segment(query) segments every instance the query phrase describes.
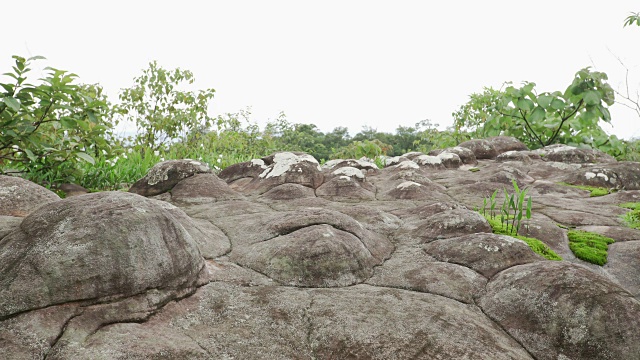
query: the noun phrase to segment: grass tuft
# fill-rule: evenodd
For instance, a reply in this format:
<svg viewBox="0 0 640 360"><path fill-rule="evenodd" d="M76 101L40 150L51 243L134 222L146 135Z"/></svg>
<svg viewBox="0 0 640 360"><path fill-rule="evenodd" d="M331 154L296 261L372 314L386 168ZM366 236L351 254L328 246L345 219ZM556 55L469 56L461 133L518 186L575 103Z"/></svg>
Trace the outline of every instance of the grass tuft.
<svg viewBox="0 0 640 360"><path fill-rule="evenodd" d="M581 230L571 230L567 233L569 240L569 247L577 258L601 266L607 263L607 256L608 244L614 243L616 241L602 235Z"/></svg>
<svg viewBox="0 0 640 360"><path fill-rule="evenodd" d="M562 185L588 191L590 192L590 197L595 197L607 195L610 193L609 189L603 187L599 187L583 185L575 185L562 182L561 181L560 185Z"/></svg>
<svg viewBox="0 0 640 360"><path fill-rule="evenodd" d="M523 236L519 235L514 235L509 231L507 230L506 225L496 218L492 218L489 216L484 216L487 220L492 228L494 233L513 237L523 241L535 252L539 254L549 260L559 261L563 259L545 244L541 241L537 239Z"/></svg>
<svg viewBox="0 0 640 360"><path fill-rule="evenodd" d="M625 203L619 204L619 206L624 208L631 209L631 211L625 214L621 217L625 224L629 227L635 229L640 229L640 202L629 202Z"/></svg>

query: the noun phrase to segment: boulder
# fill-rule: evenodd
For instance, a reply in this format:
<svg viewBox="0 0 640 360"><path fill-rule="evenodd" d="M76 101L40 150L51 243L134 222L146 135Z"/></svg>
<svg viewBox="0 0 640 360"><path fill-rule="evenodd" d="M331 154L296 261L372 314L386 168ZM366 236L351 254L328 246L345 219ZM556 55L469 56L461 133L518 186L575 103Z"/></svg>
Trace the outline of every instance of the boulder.
<svg viewBox="0 0 640 360"><path fill-rule="evenodd" d="M493 278L487 286L486 294L481 298L479 303L485 313L497 322L515 339L521 344L537 359L627 359L632 354L640 354L640 332L631 329L640 329L640 303L629 293L604 277L581 266L565 262L544 261L531 263L504 270Z"/></svg>
<svg viewBox="0 0 640 360"><path fill-rule="evenodd" d="M469 268L488 278L492 277L497 273L513 266L544 260L542 256L537 254L523 241L509 236L488 233L484 234L473 234L460 237L437 240L424 245L423 250L437 260L461 265Z"/></svg>
<svg viewBox="0 0 640 360"><path fill-rule="evenodd" d="M182 160L169 160L158 163L151 168L144 177L132 185L129 192L144 196L152 196L161 194L171 190L179 182L196 174L208 173L212 172L207 164L199 161L188 159Z"/></svg>
<svg viewBox="0 0 640 360"><path fill-rule="evenodd" d="M430 151L428 155L436 156L445 153L449 153L456 154L461 160L462 164L469 165L477 165L478 162L473 151L465 147L458 146L445 149L439 149Z"/></svg>
<svg viewBox="0 0 640 360"><path fill-rule="evenodd" d="M310 155L306 154L297 154L289 152L280 152L275 154L266 161L267 166L260 174L245 185L242 191L248 193L262 194L277 186L287 183L299 184L316 190L324 181L324 176L321 168L317 160Z"/></svg>
<svg viewBox="0 0 640 360"><path fill-rule="evenodd" d="M329 200L338 201L354 201L375 200L376 187L367 181L363 170L353 167L345 166L343 167L334 167L335 170L325 176L325 180L323 184L316 189L316 195Z"/></svg>
<svg viewBox="0 0 640 360"><path fill-rule="evenodd" d="M623 189L628 190L640 190L640 164L633 162L620 162L599 166L587 167L576 170L566 175L564 179L565 182L576 185L583 185L608 188L615 190Z"/></svg>
<svg viewBox="0 0 640 360"><path fill-rule="evenodd" d="M472 151L477 159L495 159L499 153L492 142L486 139L472 139L459 144L458 146L461 147L466 148Z"/></svg>
<svg viewBox="0 0 640 360"><path fill-rule="evenodd" d="M39 208L24 219L20 225L20 231L14 231L3 239L0 255L0 318L14 314L58 304L75 301L94 303L134 296L155 289L165 290L176 293L180 290L194 286L204 264L196 243L185 227L174 216L155 201L131 193L115 192L103 192L80 196L53 202Z"/></svg>
<svg viewBox="0 0 640 360"><path fill-rule="evenodd" d="M486 139L492 144L496 151L498 155L510 151L528 151L529 149L526 145L519 140L514 137L504 136L493 136L495 137L490 137Z"/></svg>
<svg viewBox="0 0 640 360"><path fill-rule="evenodd" d="M38 208L46 204L60 200L60 197L53 192L45 188L27 180L21 178L10 176L0 175L0 216L25 217Z"/></svg>
<svg viewBox="0 0 640 360"><path fill-rule="evenodd" d="M212 173L203 173L194 175L178 182L171 190L171 195L170 200L173 202L191 204L216 202L218 201L239 200L244 199L244 196L234 190L225 182Z"/></svg>
<svg viewBox="0 0 640 360"><path fill-rule="evenodd" d="M556 144L532 151L538 154L546 161L550 161L566 163L578 163L582 164L589 163L591 164L596 163L612 163L616 162L615 158L599 150L586 148L578 148L571 146L560 144Z"/></svg>

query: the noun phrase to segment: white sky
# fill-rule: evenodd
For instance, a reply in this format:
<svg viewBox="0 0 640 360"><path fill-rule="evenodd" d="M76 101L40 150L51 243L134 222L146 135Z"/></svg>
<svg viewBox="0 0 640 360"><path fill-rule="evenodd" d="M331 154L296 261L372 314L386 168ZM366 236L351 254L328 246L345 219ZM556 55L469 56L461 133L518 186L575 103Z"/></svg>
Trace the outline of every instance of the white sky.
<svg viewBox="0 0 640 360"><path fill-rule="evenodd" d="M165 68L181 67L195 72L196 88L215 88L217 93L211 108L213 114L232 112L251 106L254 117L261 125L284 110L290 122L313 123L326 132L337 126L347 126L353 135L366 125L392 133L398 125L409 126L427 118L443 126L452 124L451 113L467 101L469 94L482 91L483 86L499 87L505 80L518 84L524 80L536 82L538 91L565 90L577 70L595 63L596 69L608 73L612 87L623 85L625 71L608 49L623 60L630 69L632 89L640 89L640 26L622 28L623 20L633 11L640 11L640 2L628 0L536 1L346 1L189 1L95 1L5 1L0 7L3 31L0 42L0 72L8 72L12 64L11 55L41 55L47 57L46 65L71 71L79 75L81 82L101 84L115 103L119 89L132 86L132 79L154 59ZM614 134L623 137L640 136L640 118L620 105L611 107Z"/></svg>

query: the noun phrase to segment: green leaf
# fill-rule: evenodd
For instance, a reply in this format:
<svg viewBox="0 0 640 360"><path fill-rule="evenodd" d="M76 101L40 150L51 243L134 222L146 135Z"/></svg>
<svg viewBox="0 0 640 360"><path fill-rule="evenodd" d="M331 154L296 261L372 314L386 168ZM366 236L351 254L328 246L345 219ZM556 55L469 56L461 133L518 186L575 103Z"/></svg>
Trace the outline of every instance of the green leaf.
<svg viewBox="0 0 640 360"><path fill-rule="evenodd" d="M530 116L529 121L534 123L540 121L544 119L546 115L546 112L544 108L540 106L537 106L533 111Z"/></svg>
<svg viewBox="0 0 640 360"><path fill-rule="evenodd" d="M94 158L86 153L82 152L75 153L77 157L93 165L95 165L95 161Z"/></svg>
<svg viewBox="0 0 640 360"><path fill-rule="evenodd" d="M517 102L517 107L522 110L525 111L530 111L533 109L534 105L534 104L531 100L523 98L519 98Z"/></svg>
<svg viewBox="0 0 640 360"><path fill-rule="evenodd" d="M5 104L9 107L15 111L19 111L20 107L20 102L14 98L10 96L7 96L2 99Z"/></svg>
<svg viewBox="0 0 640 360"><path fill-rule="evenodd" d="M31 150L27 149L24 149L24 151L27 156L32 162L36 162L37 160L37 159Z"/></svg>
<svg viewBox="0 0 640 360"><path fill-rule="evenodd" d="M597 107L600 112L601 112L603 120L607 121L607 122L611 121L611 116L609 111L607 108L600 104L598 104Z"/></svg>
<svg viewBox="0 0 640 360"><path fill-rule="evenodd" d="M561 110L565 108L565 103L563 100L556 98L552 100L551 104L550 104L553 109L557 110Z"/></svg>
<svg viewBox="0 0 640 360"><path fill-rule="evenodd" d="M601 99L600 93L598 91L592 90L591 90L584 92L583 99L587 105L596 105L600 103Z"/></svg>
<svg viewBox="0 0 640 360"><path fill-rule="evenodd" d="M538 100L538 105L542 107L543 109L547 109L550 105L553 99L555 99L551 96L547 95L540 95L537 100Z"/></svg>

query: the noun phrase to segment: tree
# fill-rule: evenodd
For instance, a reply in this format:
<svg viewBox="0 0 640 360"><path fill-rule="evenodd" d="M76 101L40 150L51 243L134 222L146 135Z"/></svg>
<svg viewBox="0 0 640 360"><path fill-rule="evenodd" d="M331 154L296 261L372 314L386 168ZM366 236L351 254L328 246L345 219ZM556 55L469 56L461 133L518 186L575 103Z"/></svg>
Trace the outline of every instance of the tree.
<svg viewBox="0 0 640 360"><path fill-rule="evenodd" d="M454 133L459 134L467 132L472 132L471 136L477 138L486 137L484 124L495 114L495 106L498 102L505 94L502 90L496 90L491 87L485 87L482 93L474 93L469 96L469 101L452 114L454 121Z"/></svg>
<svg viewBox="0 0 640 360"><path fill-rule="evenodd" d="M535 83L527 82L520 88L509 86L503 91L496 93L491 91L488 96L472 97L472 101L480 99L489 102L482 105L482 122L477 119L469 121L463 117L457 119L456 128L469 125L476 127L475 131L485 136L507 135L516 137L533 149L559 143L574 145L586 144L606 151L623 146L615 136L610 136L598 125L601 120L608 123L612 120L607 107L614 103L614 90L606 83L607 77L606 73L591 71L587 67L577 72L572 82L563 93L559 91L538 93L535 90Z"/></svg>
<svg viewBox="0 0 640 360"><path fill-rule="evenodd" d="M178 68L173 70L165 70L154 61L149 64L149 68L143 71L142 75L134 79L135 86L123 90L119 97L121 102L115 110L127 120L135 122L138 132L134 140L136 145L142 149L158 150L167 142L171 143L177 140L186 140L188 134L207 129L212 125L213 120L208 114L209 101L214 97L215 89L206 89L195 92L180 90L180 86L185 84L192 84L195 80L192 72Z"/></svg>
<svg viewBox="0 0 640 360"><path fill-rule="evenodd" d="M45 58L39 56L26 59L19 56L13 56L15 64L11 73L4 73L13 81L0 83L4 92L0 92L0 167L0 173L21 173L34 180L46 178L50 181L64 182L77 180L78 175L75 165L78 161L84 161L94 164L94 155L101 153L110 154L113 149L108 140L110 136L111 124L103 119L110 108L99 85L74 84L77 75L63 70L47 67L44 76L37 85L26 83L31 63Z"/></svg>

